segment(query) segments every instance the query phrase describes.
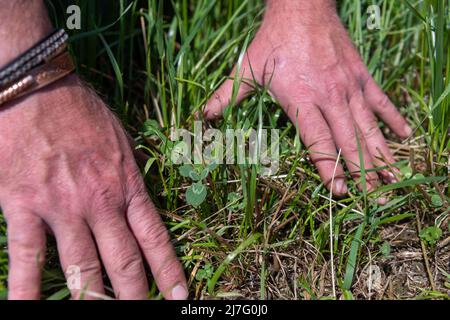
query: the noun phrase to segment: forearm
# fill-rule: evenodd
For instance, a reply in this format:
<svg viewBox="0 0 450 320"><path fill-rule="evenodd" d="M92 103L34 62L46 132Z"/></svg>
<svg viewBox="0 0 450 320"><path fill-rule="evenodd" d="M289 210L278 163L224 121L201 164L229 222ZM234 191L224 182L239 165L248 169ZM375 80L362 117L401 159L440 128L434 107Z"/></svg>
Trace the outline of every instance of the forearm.
<svg viewBox="0 0 450 320"><path fill-rule="evenodd" d="M48 34L53 29L43 0L0 0L0 68L31 47L37 42Z"/></svg>
<svg viewBox="0 0 450 320"><path fill-rule="evenodd" d="M71 95L80 86L77 78L73 75L69 75L45 87L12 101L14 107L8 109L9 103L0 106L0 146L16 141L13 134L13 128L24 125L37 127L46 117L56 124L64 115L71 113L69 108L74 102ZM48 35L53 29L43 0L0 0L0 68L12 61Z"/></svg>

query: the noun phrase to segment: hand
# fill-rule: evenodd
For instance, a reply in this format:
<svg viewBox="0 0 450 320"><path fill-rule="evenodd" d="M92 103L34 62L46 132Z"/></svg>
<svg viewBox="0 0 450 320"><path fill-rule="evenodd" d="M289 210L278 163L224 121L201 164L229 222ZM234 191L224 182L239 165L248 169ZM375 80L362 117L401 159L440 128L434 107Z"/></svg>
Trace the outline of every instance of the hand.
<svg viewBox="0 0 450 320"><path fill-rule="evenodd" d="M406 137L412 132L405 120L372 78L341 23L337 15L334 1L326 0L311 1L307 0L270 0L267 5L267 9L262 25L247 51L239 71L239 77L244 79L237 95L237 103L248 95L253 89L250 84L255 80L262 85L268 85L270 93L278 100L293 123L299 127L300 136L309 150L311 159L315 164L324 183L329 188L332 180L337 154L336 149L341 149L348 169L356 180L360 175L360 164L357 139L360 139L365 170L395 162L376 121L375 114L385 121L394 132L401 137ZM233 80L226 80L208 102L204 112L206 118L210 119L219 116L224 108L229 104L233 89ZM344 195L347 191L344 171L340 163L337 168L333 188L334 195ZM379 182L375 171L366 175L368 191L374 189ZM387 182L395 182L395 175L389 170L381 170L380 175ZM236 66L230 77L236 77Z"/></svg>
<svg viewBox="0 0 450 320"><path fill-rule="evenodd" d="M167 231L156 209L149 198L124 131L118 121L95 94L80 83L76 76L70 76L38 92L9 104L0 111L0 203L8 225L9 276L8 283L10 299L36 299L40 297L40 275L46 248L46 228L50 230L56 238L61 265L66 272L70 266L79 266L81 273L81 290L73 287L72 296L78 298L84 293L84 298L96 298L90 292L104 294L100 257L111 281L116 297L123 299L143 299L147 298L148 286L141 251L150 267L159 288L167 299L183 299L187 297L185 277L170 241Z"/></svg>

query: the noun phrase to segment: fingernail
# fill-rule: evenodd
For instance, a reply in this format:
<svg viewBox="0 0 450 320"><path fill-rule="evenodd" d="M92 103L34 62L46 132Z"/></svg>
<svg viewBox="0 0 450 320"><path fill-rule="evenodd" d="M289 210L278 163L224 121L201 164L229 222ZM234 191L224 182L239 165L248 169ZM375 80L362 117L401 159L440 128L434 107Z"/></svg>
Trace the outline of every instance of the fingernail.
<svg viewBox="0 0 450 320"><path fill-rule="evenodd" d="M345 182L343 179L339 179L335 181L335 184L337 193L342 194L346 194L348 190Z"/></svg>
<svg viewBox="0 0 450 320"><path fill-rule="evenodd" d="M388 176L389 183L394 183L398 182L398 181L395 175L391 172L390 173L389 171Z"/></svg>
<svg viewBox="0 0 450 320"><path fill-rule="evenodd" d="M409 125L405 125L404 130L405 134L408 136L410 136L412 134L412 130L410 126Z"/></svg>
<svg viewBox="0 0 450 320"><path fill-rule="evenodd" d="M397 180L396 176L391 172L386 170L382 170L381 173L382 179L384 183L389 184L396 183L397 181Z"/></svg>
<svg viewBox="0 0 450 320"><path fill-rule="evenodd" d="M384 197L381 197L377 199L377 203L380 205L385 205L388 201L388 199Z"/></svg>
<svg viewBox="0 0 450 320"><path fill-rule="evenodd" d="M185 287L184 286L179 284L180 285L176 285L172 290L172 299L175 300L186 300L188 296L188 293Z"/></svg>

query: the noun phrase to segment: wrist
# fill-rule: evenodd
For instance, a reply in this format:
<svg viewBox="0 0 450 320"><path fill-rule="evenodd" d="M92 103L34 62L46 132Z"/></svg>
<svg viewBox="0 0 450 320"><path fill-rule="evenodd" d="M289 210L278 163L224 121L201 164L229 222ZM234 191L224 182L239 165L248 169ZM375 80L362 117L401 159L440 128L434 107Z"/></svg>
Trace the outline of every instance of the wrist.
<svg viewBox="0 0 450 320"><path fill-rule="evenodd" d="M56 121L53 117L66 116L71 113L72 105L75 101L80 99L81 93L77 98L73 98L74 93L77 93L84 89L82 82L76 74L71 74L37 91L7 103L0 109L0 138L7 135L7 132L12 130L16 127L27 126L27 124L35 122L35 120L43 117L47 118L51 118Z"/></svg>
<svg viewBox="0 0 450 320"><path fill-rule="evenodd" d="M329 18L337 16L336 7L336 0L313 0L315 1L307 0L266 0L266 10L265 17L268 18L273 16L282 17L282 21L285 19L289 20L292 19L301 24L308 24L327 23Z"/></svg>
<svg viewBox="0 0 450 320"><path fill-rule="evenodd" d="M18 56L34 45L51 32L52 28L44 2L41 0L17 0L13 1L7 0L0 0L0 19L1 23L0 32L0 63L0 68L4 66Z"/></svg>
<svg viewBox="0 0 450 320"><path fill-rule="evenodd" d="M293 11L302 10L336 10L336 0L313 0L315 1L307 0L266 0L266 4L268 9L273 9L277 8L282 10L285 9L290 11L295 10Z"/></svg>

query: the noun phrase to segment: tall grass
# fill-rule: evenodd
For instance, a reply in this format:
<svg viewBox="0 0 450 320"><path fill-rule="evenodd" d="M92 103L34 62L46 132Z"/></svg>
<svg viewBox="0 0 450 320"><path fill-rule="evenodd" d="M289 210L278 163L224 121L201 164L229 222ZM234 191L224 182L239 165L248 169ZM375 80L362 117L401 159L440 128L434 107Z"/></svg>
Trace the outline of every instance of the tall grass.
<svg viewBox="0 0 450 320"><path fill-rule="evenodd" d="M420 66L421 83L420 92L415 95L419 99L424 96L428 98L428 101L421 100L422 106L426 114L426 119L420 122L421 127L424 128L423 132L427 132L428 144L435 155L437 162L445 162L445 154L448 160L450 113L449 115L450 92L449 68L450 66L450 53L449 49L450 43L449 27L450 29L449 5L447 1L437 0L428 0L422 2L415 6L407 2L407 4L421 22L422 32L419 34L423 61ZM427 90L426 83L430 85L428 95ZM431 82L427 81L431 76Z"/></svg>

